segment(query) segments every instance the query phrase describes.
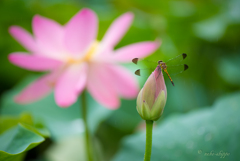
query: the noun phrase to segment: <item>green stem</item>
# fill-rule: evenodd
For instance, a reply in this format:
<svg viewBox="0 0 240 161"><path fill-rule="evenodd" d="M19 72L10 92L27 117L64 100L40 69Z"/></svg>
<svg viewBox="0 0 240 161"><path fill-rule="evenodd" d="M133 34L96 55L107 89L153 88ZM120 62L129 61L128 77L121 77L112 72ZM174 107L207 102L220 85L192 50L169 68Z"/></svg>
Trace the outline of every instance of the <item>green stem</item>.
<svg viewBox="0 0 240 161"><path fill-rule="evenodd" d="M146 145L145 150L144 161L150 161L151 157L152 141L152 135L153 121L146 120Z"/></svg>
<svg viewBox="0 0 240 161"><path fill-rule="evenodd" d="M81 95L82 112L82 118L84 123L85 131L85 142L86 140L85 144L87 155L88 161L93 161L92 154L91 144L90 139L89 131L87 123L87 106L86 95L86 91L83 91Z"/></svg>

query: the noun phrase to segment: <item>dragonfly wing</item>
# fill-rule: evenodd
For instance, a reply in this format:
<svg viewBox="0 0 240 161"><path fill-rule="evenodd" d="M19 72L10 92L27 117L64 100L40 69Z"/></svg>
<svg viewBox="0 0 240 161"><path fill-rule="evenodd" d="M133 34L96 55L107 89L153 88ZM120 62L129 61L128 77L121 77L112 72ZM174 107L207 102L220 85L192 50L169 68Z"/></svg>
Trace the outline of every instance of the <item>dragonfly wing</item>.
<svg viewBox="0 0 240 161"><path fill-rule="evenodd" d="M132 62L137 65L139 60L139 58L136 58L132 59Z"/></svg>
<svg viewBox="0 0 240 161"><path fill-rule="evenodd" d="M167 66L167 70L170 75L176 75L181 73L188 69L188 65L186 64L179 64L181 65L177 65Z"/></svg>
<svg viewBox="0 0 240 161"><path fill-rule="evenodd" d="M177 56L176 57L171 59L166 62L164 62L168 65L175 65L181 63L187 56L186 52L185 54L184 52L183 54L181 54Z"/></svg>
<svg viewBox="0 0 240 161"><path fill-rule="evenodd" d="M141 74L140 73L140 69L139 69L135 71L135 75L136 75L140 76Z"/></svg>
<svg viewBox="0 0 240 161"><path fill-rule="evenodd" d="M133 61L132 62L137 65L139 66L143 66L154 67L158 64L157 61L148 60L146 59L135 58L131 60Z"/></svg>
<svg viewBox="0 0 240 161"><path fill-rule="evenodd" d="M150 74L152 74L150 73L154 71L157 65L157 63L158 62L145 59L135 58L131 60L133 61L132 62L138 66L138 69L136 69L135 74L135 75L143 77L149 77Z"/></svg>
<svg viewBox="0 0 240 161"><path fill-rule="evenodd" d="M138 69L135 71L135 75L143 77L149 77L149 75L156 69L151 68L147 68L145 69Z"/></svg>

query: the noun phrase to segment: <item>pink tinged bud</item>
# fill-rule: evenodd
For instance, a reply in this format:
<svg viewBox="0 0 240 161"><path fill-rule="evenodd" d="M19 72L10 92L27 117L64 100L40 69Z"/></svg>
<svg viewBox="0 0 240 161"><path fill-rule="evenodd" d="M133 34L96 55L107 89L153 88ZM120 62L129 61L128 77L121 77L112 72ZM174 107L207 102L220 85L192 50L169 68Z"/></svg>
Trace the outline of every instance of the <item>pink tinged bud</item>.
<svg viewBox="0 0 240 161"><path fill-rule="evenodd" d="M165 83L161 69L160 65L159 67L158 65L154 72L153 71L145 83L143 87L139 93L137 99L137 110L140 116L145 120L151 120L155 121L159 119L161 116L163 112L166 102L167 96L167 92Z"/></svg>

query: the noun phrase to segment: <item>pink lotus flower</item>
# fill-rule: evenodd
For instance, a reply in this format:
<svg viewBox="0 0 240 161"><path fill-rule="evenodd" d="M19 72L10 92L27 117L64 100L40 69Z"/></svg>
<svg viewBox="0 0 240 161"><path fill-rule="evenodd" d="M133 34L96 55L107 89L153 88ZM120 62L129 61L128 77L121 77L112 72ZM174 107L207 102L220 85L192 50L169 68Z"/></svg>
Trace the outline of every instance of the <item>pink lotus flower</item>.
<svg viewBox="0 0 240 161"><path fill-rule="evenodd" d="M89 92L98 102L107 107L113 109L118 107L120 103L119 96L126 98L133 98L137 96L138 90L138 85L133 75L126 69L117 64L129 62L136 57L145 57L155 51L159 46L159 42L142 42L133 44L114 50L114 46L119 42L128 29L133 19L133 13L125 13L114 21L103 38L101 42L96 40L98 28L98 19L95 13L89 9L83 9L73 17L66 25L62 26L56 22L38 15L34 16L32 25L33 29L33 36L19 26L11 26L10 31L11 35L25 47L31 54L23 52L17 52L9 54L9 60L14 64L23 68L35 71L48 71L49 73L32 83L21 92L14 100L18 103L30 103L39 99L48 94L54 87L54 92L56 103L62 107L67 107L76 102L78 95L86 88Z"/></svg>

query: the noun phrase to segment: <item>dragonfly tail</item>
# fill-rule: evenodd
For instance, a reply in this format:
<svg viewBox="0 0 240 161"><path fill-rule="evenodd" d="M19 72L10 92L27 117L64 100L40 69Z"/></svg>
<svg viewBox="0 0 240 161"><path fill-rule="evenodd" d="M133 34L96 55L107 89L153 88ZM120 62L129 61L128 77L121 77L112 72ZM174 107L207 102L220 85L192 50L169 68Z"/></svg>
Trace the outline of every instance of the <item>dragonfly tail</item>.
<svg viewBox="0 0 240 161"><path fill-rule="evenodd" d="M165 69L164 71L168 76L173 86L174 86L174 84L171 77L170 76L167 70Z"/></svg>

